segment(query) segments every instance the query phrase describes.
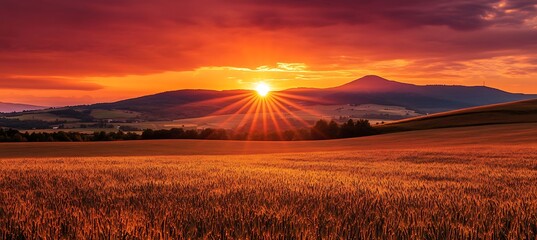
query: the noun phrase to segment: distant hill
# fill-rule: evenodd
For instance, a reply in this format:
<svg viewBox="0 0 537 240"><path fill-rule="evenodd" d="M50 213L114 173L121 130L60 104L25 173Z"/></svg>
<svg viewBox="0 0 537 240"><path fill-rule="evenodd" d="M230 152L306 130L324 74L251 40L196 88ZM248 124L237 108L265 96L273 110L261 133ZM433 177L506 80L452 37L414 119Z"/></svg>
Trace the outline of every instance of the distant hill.
<svg viewBox="0 0 537 240"><path fill-rule="evenodd" d="M227 106L247 96L252 91L244 90L228 90L224 91L208 90L179 90L177 91L171 91L130 99L120 101L112 103L106 103L90 105L89 108L94 109L125 110L138 112L143 114L146 118L154 120L165 119L172 119L198 117L206 116Z"/></svg>
<svg viewBox="0 0 537 240"><path fill-rule="evenodd" d="M452 111L434 114L397 121L378 127L387 132L415 130L420 130L440 128L458 127L483 125L498 124L527 123L537 123L537 99L505 103L483 106Z"/></svg>
<svg viewBox="0 0 537 240"><path fill-rule="evenodd" d="M47 107L31 105L14 103L10 103L0 102L0 112L8 113L11 112L18 112L32 110L38 110L47 108Z"/></svg>
<svg viewBox="0 0 537 240"><path fill-rule="evenodd" d="M394 81L377 76L369 75L337 87L321 89L317 88L297 88L276 92L275 94L301 106L316 105L335 105L372 104L404 107L422 114L433 113L478 106L537 98L537 95L517 94L482 86L422 86ZM215 113L219 115L236 113L247 102L229 106L253 94L251 90L228 90L224 91L187 89L183 90L171 91L114 102L72 107L67 108L86 113L99 113L100 118L114 118L118 114L125 115L125 119L131 116L146 121L155 121L204 117ZM44 107L28 106L30 107L15 109L20 110L40 109ZM289 104L288 108L293 109Z"/></svg>
<svg viewBox="0 0 537 240"><path fill-rule="evenodd" d="M374 104L399 106L425 113L433 113L483 105L537 98L537 95L517 94L482 86L445 86L441 85L427 86L422 86L388 80L378 76L369 75L337 87L321 89L311 88L299 88L284 90L279 93L296 96L293 101L303 105L314 104ZM90 105L90 109L118 109L138 112L149 118L158 119L172 119L198 117L209 115L239 100L236 96L246 95L252 91L246 90L215 91L211 90L177 90L110 103ZM220 114L231 113L236 109L231 109L227 112L223 112Z"/></svg>
<svg viewBox="0 0 537 240"><path fill-rule="evenodd" d="M385 105L391 105L402 106L411 109L417 110L423 113L433 113L483 105L537 98L537 95L517 94L483 86L462 86L432 85L422 86L388 80L378 76L369 75L337 87L325 89L311 89L295 92L303 96L315 97L326 102L341 104L362 104L371 103Z"/></svg>

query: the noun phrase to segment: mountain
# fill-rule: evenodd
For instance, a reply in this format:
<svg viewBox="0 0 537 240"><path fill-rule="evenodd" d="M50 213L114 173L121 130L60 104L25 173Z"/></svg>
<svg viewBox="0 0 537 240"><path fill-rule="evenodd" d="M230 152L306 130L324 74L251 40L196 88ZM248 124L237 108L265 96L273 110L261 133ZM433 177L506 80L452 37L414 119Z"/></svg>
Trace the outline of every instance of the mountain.
<svg viewBox="0 0 537 240"><path fill-rule="evenodd" d="M32 110L38 110L47 108L48 107L29 105L25 104L11 103L0 102L0 112L6 112L4 113L13 112L18 112Z"/></svg>
<svg viewBox="0 0 537 240"><path fill-rule="evenodd" d="M223 108L247 96L252 91L246 90L227 90L223 91L211 90L192 90L188 89L184 90L170 91L111 103L94 104L89 106L90 109L125 110L142 113L147 119L151 120L172 119L198 117L206 116Z"/></svg>
<svg viewBox="0 0 537 240"><path fill-rule="evenodd" d="M340 86L322 89L316 88L295 88L273 93L275 97L287 98L290 102L303 106L316 105L376 104L382 105L399 106L425 114L478 106L537 98L537 95L517 94L483 86L455 86L435 85L423 86L393 81L377 76L369 75ZM101 117L117 118L118 114L127 117L135 115L139 119L152 121L202 117L213 114L218 115L236 113L240 110L243 114L247 109L241 109L247 102L243 101L253 94L251 90L227 90L223 91L209 90L187 90L170 91L111 103L103 103L69 108L88 115L99 109ZM286 102L285 105L290 109L297 109ZM62 117L80 117L72 114L66 115Z"/></svg>
<svg viewBox="0 0 537 240"><path fill-rule="evenodd" d="M423 86L393 81L377 76L369 75L340 86L322 89L316 88L295 88L282 91L275 93L286 96L303 105L321 104L325 105L346 104L374 104L400 106L418 111L422 113L433 113L477 106L536 98L537 95L517 94L483 86L463 86L429 85ZM205 116L218 111L236 102L251 92L247 90L229 90L225 91L205 90L178 90L130 99L117 102L91 105L91 109L125 110L139 112L149 120L188 118ZM219 113L221 114L236 112L240 106Z"/></svg>
<svg viewBox="0 0 537 240"><path fill-rule="evenodd" d="M403 83L390 80L377 76L373 75L369 75L337 87L329 88L329 90L344 92L364 93L367 92L391 92L411 89L416 86L411 84Z"/></svg>
<svg viewBox="0 0 537 240"><path fill-rule="evenodd" d="M300 95L320 99L325 102L337 104L361 104L372 103L384 105L395 105L417 110L424 113L433 113L483 105L537 98L537 95L515 94L484 86L464 86L430 85L422 86L388 80L378 76L369 75L343 85L337 87L325 89L313 89L300 91Z"/></svg>

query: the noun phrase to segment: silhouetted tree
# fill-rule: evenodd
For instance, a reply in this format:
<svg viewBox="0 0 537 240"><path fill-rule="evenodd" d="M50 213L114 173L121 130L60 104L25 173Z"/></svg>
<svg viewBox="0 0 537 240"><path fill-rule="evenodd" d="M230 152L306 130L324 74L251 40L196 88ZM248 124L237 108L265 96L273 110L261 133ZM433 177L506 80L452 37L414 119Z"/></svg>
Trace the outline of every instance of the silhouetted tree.
<svg viewBox="0 0 537 240"><path fill-rule="evenodd" d="M194 130L186 130L184 136L185 134L185 139L195 139L199 138L198 133L198 131Z"/></svg>
<svg viewBox="0 0 537 240"><path fill-rule="evenodd" d="M339 125L335 122L336 121L331 120L328 125L327 133L328 138L333 139L338 138L340 129Z"/></svg>
<svg viewBox="0 0 537 240"><path fill-rule="evenodd" d="M25 141L35 142L56 141L108 141L127 140L150 139L206 139L225 140L229 139L240 140L273 140L271 141L283 140L292 141L316 139L314 140L365 136L379 133L370 125L368 120L359 120L355 122L350 118L347 122L340 125L333 121L328 122L324 120L317 121L313 127L276 132L254 131L256 132L242 131L234 131L222 129L213 129L209 128L201 130L196 130L192 129L186 131L181 128L177 128L156 130L147 129L143 131L141 135L133 132L124 132L120 130L116 132L106 132L102 131L91 134L85 134L77 132L66 132L62 131L53 133L39 133L35 132L31 133L26 132L22 133L17 130L0 128L0 141L4 142Z"/></svg>
<svg viewBox="0 0 537 240"><path fill-rule="evenodd" d="M23 135L19 133L15 133L11 138L13 142L26 142L27 140Z"/></svg>
<svg viewBox="0 0 537 240"><path fill-rule="evenodd" d="M375 133L375 129L371 126L368 120L364 119L361 119L356 122L354 127L355 131L355 136L365 136L372 135Z"/></svg>
<svg viewBox="0 0 537 240"><path fill-rule="evenodd" d="M154 139L154 131L151 129L147 129L143 131L142 134L142 139Z"/></svg>
<svg viewBox="0 0 537 240"><path fill-rule="evenodd" d="M350 118L347 122L342 124L340 128L339 138L349 138L354 136L354 121L351 119Z"/></svg>
<svg viewBox="0 0 537 240"><path fill-rule="evenodd" d="M185 134L184 135L184 130L181 128L171 128L169 132L167 138L172 139L180 139L184 138Z"/></svg>
<svg viewBox="0 0 537 240"><path fill-rule="evenodd" d="M313 127L310 132L311 136L312 139L317 140L327 139L330 136L328 135L329 129L328 123L326 120L322 120L317 121Z"/></svg>
<svg viewBox="0 0 537 240"><path fill-rule="evenodd" d="M224 129L217 129L205 128L207 129L203 129L198 135L198 138L202 139L221 140L225 140L229 139L229 135L227 131Z"/></svg>
<svg viewBox="0 0 537 240"><path fill-rule="evenodd" d="M109 138L108 134L106 132L102 131L98 132L95 132L93 136L93 141L109 141L113 139Z"/></svg>
<svg viewBox="0 0 537 240"><path fill-rule="evenodd" d="M283 140L288 141L296 140L295 139L296 131L290 130L286 130L282 133L283 139Z"/></svg>

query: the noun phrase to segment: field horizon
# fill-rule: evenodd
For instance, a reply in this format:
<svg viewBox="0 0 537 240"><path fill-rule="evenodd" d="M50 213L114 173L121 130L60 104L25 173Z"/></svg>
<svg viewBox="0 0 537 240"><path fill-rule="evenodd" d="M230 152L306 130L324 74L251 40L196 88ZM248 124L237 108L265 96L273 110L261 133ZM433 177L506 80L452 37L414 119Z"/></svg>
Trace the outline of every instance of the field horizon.
<svg viewBox="0 0 537 240"><path fill-rule="evenodd" d="M110 239L362 239L531 239L537 236L537 123L533 121L535 100L507 104L488 106L422 117L392 124L401 128L398 132L362 137L325 140L285 141L217 140L153 140L89 142L34 142L0 143L0 239L25 239L29 238L66 239L87 238Z"/></svg>
<svg viewBox="0 0 537 240"><path fill-rule="evenodd" d="M247 141L225 140L149 140L127 141L97 142L62 142L0 143L1 152L0 158L43 157L92 156L144 156L167 155L213 155L254 154L265 154L283 152L337 151L375 149L380 150L394 148L398 149L405 148L440 147L475 145L485 146L496 145L507 145L534 146L537 142L537 123L517 123L515 124L496 124L481 126L473 126L411 131L345 139L298 141Z"/></svg>
<svg viewBox="0 0 537 240"><path fill-rule="evenodd" d="M438 239L530 239L537 236L537 177L537 123L477 126L404 132L350 139L284 142L197 140L164 140L74 143L0 143L0 239L45 238L64 239L81 238L226 239L288 239L311 238L336 239L409 239L421 238Z"/></svg>

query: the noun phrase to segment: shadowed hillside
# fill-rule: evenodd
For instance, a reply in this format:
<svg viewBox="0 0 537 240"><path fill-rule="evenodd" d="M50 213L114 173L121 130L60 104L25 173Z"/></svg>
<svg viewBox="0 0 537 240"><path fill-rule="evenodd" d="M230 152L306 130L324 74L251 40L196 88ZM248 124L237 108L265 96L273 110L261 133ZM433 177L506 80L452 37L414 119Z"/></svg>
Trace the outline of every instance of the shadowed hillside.
<svg viewBox="0 0 537 240"><path fill-rule="evenodd" d="M373 104L399 106L425 113L431 113L490 104L530 99L537 96L530 95L509 93L497 89L480 86L421 86L388 80L378 76L369 75L337 87L324 89L306 88L299 88L280 91L294 101L303 105L322 104L326 105L349 104ZM211 90L177 90L112 103L96 104L88 107L92 109L115 109L139 112L149 119L175 119L207 116L243 98L252 91L241 90L215 91ZM234 113L235 109L231 109L227 112L221 112L218 114Z"/></svg>
<svg viewBox="0 0 537 240"><path fill-rule="evenodd" d="M434 148L468 146L482 146L489 144L500 146L535 146L537 133L537 123L523 123L521 124L508 124L464 127L445 129L434 129L419 131L410 131L355 138L315 141L244 141L222 140L151 140L129 141L95 142L82 142L0 143L0 158L57 157L89 157L112 156L161 156L184 155L209 155L264 154L305 152L309 153L324 151L328 152L349 151L359 152L368 150L379 151L390 149L412 149L424 147Z"/></svg>
<svg viewBox="0 0 537 240"><path fill-rule="evenodd" d="M495 124L526 123L533 123L537 122L537 99L500 104L498 104L464 109L435 114L398 121L379 127L387 132L394 131L419 130L426 129L471 126Z"/></svg>
<svg viewBox="0 0 537 240"><path fill-rule="evenodd" d="M530 99L537 97L536 95L516 94L484 86L466 86L432 85L422 86L394 81L377 76L369 75L337 87L325 89L305 89L297 92L302 95L324 99L324 102L340 104L359 104L370 103L399 106L417 110L423 113L433 113L477 106Z"/></svg>
<svg viewBox="0 0 537 240"><path fill-rule="evenodd" d="M112 103L95 104L88 107L92 109L108 109L110 110L117 109L133 111L143 113L148 119L170 119L196 117L205 116L235 102L239 97L252 92L245 90L230 90L226 91L206 90L180 90L176 91L171 91L130 99L120 101Z"/></svg>
<svg viewBox="0 0 537 240"><path fill-rule="evenodd" d="M434 113L484 105L516 101L537 98L537 95L520 94L510 93L496 89L482 86L446 86L442 85L428 86L422 86L388 80L378 76L369 75L337 87L321 89L309 88L298 88L285 90L274 93L287 100L286 106L293 111L303 106L311 108L319 106L374 104L388 106L396 106L415 111L421 114ZM108 112L112 111L134 115L134 120L154 121L196 118L212 115L221 115L239 113L245 113L248 109L241 108L254 93L250 90L228 90L224 91L208 90L188 90L171 91L109 103L102 103L85 106L77 106L68 108L81 112ZM17 117L14 115L5 115L9 117ZM109 115L108 118L118 118Z"/></svg>

